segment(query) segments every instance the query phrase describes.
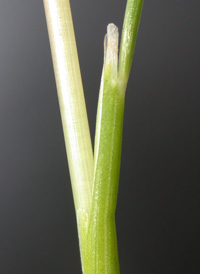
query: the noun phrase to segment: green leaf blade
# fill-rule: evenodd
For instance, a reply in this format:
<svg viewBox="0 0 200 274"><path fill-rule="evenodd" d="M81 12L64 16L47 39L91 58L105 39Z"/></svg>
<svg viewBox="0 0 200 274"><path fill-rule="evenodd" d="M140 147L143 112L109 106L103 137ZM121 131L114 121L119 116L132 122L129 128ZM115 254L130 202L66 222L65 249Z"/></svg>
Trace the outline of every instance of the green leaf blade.
<svg viewBox="0 0 200 274"><path fill-rule="evenodd" d="M121 42L120 44L119 65L119 76L124 83L125 81L125 88L128 81L129 76L134 52L139 25L142 9L143 4L143 0L128 0L127 2L124 20L122 32Z"/></svg>

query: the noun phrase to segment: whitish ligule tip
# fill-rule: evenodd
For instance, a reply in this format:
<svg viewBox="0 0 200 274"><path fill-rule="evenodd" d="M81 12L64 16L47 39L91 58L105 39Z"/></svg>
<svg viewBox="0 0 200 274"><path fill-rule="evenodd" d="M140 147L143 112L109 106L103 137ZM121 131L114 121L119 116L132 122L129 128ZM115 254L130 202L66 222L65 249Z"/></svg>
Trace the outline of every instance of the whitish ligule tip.
<svg viewBox="0 0 200 274"><path fill-rule="evenodd" d="M108 24L107 28L107 32L109 36L116 40L117 38L118 40L118 27L112 23Z"/></svg>
<svg viewBox="0 0 200 274"><path fill-rule="evenodd" d="M105 37L104 48L104 65L111 65L112 68L114 73L117 77L118 59L118 43L119 37L118 28L112 23L107 26L107 33Z"/></svg>

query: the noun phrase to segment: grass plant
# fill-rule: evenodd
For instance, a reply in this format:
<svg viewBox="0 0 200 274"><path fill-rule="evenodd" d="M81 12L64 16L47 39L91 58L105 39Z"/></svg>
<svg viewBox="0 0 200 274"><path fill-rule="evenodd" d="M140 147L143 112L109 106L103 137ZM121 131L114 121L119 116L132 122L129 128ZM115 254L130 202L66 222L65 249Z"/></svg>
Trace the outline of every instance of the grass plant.
<svg viewBox="0 0 200 274"><path fill-rule="evenodd" d="M68 160L73 193L78 230L82 267L83 274L103 274L120 273L119 266L115 220L115 212L117 199L120 165L122 136L125 93L130 71L143 2L143 0L128 0L127 2L121 39L119 57L118 56L118 42L119 38L118 29L114 24L108 24L107 31L104 42L104 62L101 80L96 126L94 154L92 149L81 77L70 6L69 0L44 0L45 11L49 35L56 82L63 127Z"/></svg>

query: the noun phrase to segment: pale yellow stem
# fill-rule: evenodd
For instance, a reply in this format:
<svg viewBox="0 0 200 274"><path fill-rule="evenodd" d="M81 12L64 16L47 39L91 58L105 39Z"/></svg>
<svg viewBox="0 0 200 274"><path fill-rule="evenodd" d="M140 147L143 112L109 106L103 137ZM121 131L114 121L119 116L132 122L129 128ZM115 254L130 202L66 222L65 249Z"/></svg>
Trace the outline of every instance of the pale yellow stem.
<svg viewBox="0 0 200 274"><path fill-rule="evenodd" d="M93 155L84 97L80 70L73 26L69 0L44 0L44 4L50 42L55 75L61 114L68 159L72 186L75 205L77 215L82 212L84 213L84 220L86 221L91 205L93 174Z"/></svg>

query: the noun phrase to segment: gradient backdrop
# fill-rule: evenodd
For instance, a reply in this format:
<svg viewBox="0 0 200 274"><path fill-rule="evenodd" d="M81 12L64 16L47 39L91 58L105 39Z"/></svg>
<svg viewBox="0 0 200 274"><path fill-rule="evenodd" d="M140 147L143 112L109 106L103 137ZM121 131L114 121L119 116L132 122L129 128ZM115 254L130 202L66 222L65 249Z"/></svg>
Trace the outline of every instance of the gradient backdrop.
<svg viewBox="0 0 200 274"><path fill-rule="evenodd" d="M145 0L132 70L128 87L126 101L121 174L118 205L116 214L121 274L187 274L200 273L199 252L199 224L200 142L200 53L200 1L195 0L153 1ZM81 273L75 216L60 116L45 18L42 0L29 1L21 0L0 0L0 7L0 274L68 274ZM103 41L107 23L114 22L121 29L125 4L123 0L71 0L86 100L92 137L94 139L95 119L103 55Z"/></svg>

